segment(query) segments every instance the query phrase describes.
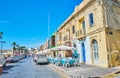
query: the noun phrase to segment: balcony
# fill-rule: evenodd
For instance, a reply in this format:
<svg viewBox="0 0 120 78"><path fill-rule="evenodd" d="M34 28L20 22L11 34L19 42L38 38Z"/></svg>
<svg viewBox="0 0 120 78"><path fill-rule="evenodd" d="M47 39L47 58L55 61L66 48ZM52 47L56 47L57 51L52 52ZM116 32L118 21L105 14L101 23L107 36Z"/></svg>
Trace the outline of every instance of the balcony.
<svg viewBox="0 0 120 78"><path fill-rule="evenodd" d="M64 39L64 41L68 40L68 36L65 36Z"/></svg>
<svg viewBox="0 0 120 78"><path fill-rule="evenodd" d="M62 42L62 40L58 40L57 39L56 44L61 44Z"/></svg>
<svg viewBox="0 0 120 78"><path fill-rule="evenodd" d="M65 36L64 38L64 42L69 42L70 40L69 36Z"/></svg>
<svg viewBox="0 0 120 78"><path fill-rule="evenodd" d="M76 37L77 39L81 39L86 37L86 33L85 30L81 29L77 31L76 32Z"/></svg>

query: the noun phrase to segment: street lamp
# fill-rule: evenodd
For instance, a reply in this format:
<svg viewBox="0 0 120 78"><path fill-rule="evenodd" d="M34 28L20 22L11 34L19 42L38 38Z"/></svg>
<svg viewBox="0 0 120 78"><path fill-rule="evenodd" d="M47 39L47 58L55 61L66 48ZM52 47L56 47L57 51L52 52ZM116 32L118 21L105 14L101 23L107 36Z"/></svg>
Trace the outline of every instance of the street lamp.
<svg viewBox="0 0 120 78"><path fill-rule="evenodd" d="M1 43L1 54L2 52L3 44L7 43L4 41L0 41Z"/></svg>

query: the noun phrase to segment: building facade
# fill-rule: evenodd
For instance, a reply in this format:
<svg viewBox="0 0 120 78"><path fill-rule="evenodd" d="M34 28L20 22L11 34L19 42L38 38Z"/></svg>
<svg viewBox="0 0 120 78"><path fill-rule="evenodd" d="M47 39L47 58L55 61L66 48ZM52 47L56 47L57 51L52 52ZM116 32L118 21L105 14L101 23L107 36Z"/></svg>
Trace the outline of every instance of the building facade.
<svg viewBox="0 0 120 78"><path fill-rule="evenodd" d="M65 21L58 29L58 31L56 35L57 39L56 40L56 46L61 45L65 45L75 47L79 56L79 61L82 63L90 64L104 67L108 67L119 66L120 64L120 34L119 36L120 32L120 1L118 0L84 0L80 5L76 6L75 10L74 11ZM68 51L68 55L71 53L70 51L69 53ZM72 52L73 53L73 50Z"/></svg>

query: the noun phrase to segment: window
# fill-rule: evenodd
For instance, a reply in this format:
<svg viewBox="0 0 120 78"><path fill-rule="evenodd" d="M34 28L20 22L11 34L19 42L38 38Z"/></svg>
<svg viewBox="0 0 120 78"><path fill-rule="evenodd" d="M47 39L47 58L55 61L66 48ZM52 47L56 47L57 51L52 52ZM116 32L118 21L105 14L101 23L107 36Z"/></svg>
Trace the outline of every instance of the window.
<svg viewBox="0 0 120 78"><path fill-rule="evenodd" d="M98 44L96 40L93 40L92 45L93 52L93 56L95 60L98 60L99 56L98 51Z"/></svg>
<svg viewBox="0 0 120 78"><path fill-rule="evenodd" d="M72 26L72 32L74 35L75 31L75 26Z"/></svg>
<svg viewBox="0 0 120 78"><path fill-rule="evenodd" d="M82 28L85 29L85 21L82 21Z"/></svg>
<svg viewBox="0 0 120 78"><path fill-rule="evenodd" d="M59 38L59 34L57 34L56 40L59 41L60 39Z"/></svg>
<svg viewBox="0 0 120 78"><path fill-rule="evenodd" d="M62 40L62 34L60 32L59 39Z"/></svg>
<svg viewBox="0 0 120 78"><path fill-rule="evenodd" d="M94 20L93 13L90 13L89 16L89 21L91 27L94 23Z"/></svg>
<svg viewBox="0 0 120 78"><path fill-rule="evenodd" d="M73 44L74 48L76 48L76 44Z"/></svg>

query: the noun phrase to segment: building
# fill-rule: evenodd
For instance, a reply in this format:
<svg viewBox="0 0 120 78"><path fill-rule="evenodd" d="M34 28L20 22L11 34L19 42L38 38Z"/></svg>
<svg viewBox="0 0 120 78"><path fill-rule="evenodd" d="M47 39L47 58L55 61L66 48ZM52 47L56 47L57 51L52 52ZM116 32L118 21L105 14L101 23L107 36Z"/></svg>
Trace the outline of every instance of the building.
<svg viewBox="0 0 120 78"><path fill-rule="evenodd" d="M96 65L104 67L108 67L119 66L120 64L120 34L120 1L118 0L83 0L83 1L80 5L76 6L74 11L65 21L58 29L57 33L56 34L56 46L63 45L71 46L76 47L77 52L79 56L80 63L84 63L89 64ZM66 54L67 53L71 55L71 52L63 52Z"/></svg>
<svg viewBox="0 0 120 78"><path fill-rule="evenodd" d="M51 48L55 47L55 33L53 33L51 37L50 44L51 42L50 47Z"/></svg>

